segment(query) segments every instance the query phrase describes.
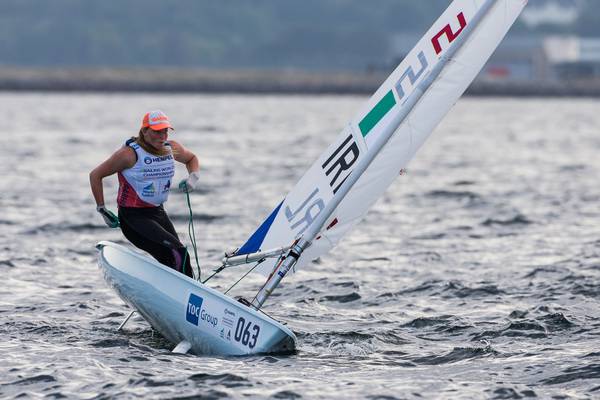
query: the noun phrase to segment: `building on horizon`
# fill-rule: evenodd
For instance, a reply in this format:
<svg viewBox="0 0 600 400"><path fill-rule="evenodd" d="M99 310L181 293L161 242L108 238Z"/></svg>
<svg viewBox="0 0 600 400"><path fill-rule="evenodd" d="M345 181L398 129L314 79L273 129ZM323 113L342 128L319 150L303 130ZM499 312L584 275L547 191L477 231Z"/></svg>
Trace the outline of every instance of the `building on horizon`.
<svg viewBox="0 0 600 400"><path fill-rule="evenodd" d="M535 28L543 25L566 26L574 24L579 17L584 4L584 0L538 0L531 1L521 14L520 19L526 25L531 28Z"/></svg>

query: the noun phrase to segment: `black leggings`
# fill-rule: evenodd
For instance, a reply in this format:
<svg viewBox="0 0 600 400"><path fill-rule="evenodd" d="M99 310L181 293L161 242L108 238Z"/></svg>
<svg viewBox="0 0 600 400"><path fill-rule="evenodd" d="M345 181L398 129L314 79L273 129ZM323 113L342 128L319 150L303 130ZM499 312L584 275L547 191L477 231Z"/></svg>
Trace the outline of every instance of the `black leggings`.
<svg viewBox="0 0 600 400"><path fill-rule="evenodd" d="M133 244L137 247L148 252L157 260L161 263L183 273L188 276L193 278L190 257L186 249L180 241L176 232L171 222L162 205L161 206L148 208L120 207L118 211L121 229L125 237Z"/></svg>

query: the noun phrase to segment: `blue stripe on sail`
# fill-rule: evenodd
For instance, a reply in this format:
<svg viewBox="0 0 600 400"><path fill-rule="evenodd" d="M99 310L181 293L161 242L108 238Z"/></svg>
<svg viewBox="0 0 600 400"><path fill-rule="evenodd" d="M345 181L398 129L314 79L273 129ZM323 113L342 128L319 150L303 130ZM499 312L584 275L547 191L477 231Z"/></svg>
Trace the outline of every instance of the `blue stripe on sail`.
<svg viewBox="0 0 600 400"><path fill-rule="evenodd" d="M280 208L283 203L283 200L274 210L255 232L239 250L236 254L240 255L252 253L259 251L263 241L271 226L277 215Z"/></svg>

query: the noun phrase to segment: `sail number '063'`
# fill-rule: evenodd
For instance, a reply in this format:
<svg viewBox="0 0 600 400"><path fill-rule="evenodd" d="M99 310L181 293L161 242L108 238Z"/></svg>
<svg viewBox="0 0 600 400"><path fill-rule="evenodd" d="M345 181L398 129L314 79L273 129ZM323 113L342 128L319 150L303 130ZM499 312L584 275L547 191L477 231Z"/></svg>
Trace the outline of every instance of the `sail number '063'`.
<svg viewBox="0 0 600 400"><path fill-rule="evenodd" d="M236 328L234 337L235 341L240 342L242 345L247 346L251 349L255 347L260 331L260 327L256 324L249 321L246 324L246 320L242 317L239 317Z"/></svg>

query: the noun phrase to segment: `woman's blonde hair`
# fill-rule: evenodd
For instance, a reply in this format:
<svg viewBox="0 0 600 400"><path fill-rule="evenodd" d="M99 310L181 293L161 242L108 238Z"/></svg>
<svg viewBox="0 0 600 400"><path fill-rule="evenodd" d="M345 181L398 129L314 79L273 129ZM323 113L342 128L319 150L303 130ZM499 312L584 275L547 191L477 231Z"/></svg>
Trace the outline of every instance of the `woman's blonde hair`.
<svg viewBox="0 0 600 400"><path fill-rule="evenodd" d="M168 155L173 153L171 146L163 146L162 150L157 150L151 146L145 141L143 132L151 128L141 128L139 132L137 137L133 137L138 144L147 152L154 155L159 156L163 156Z"/></svg>

